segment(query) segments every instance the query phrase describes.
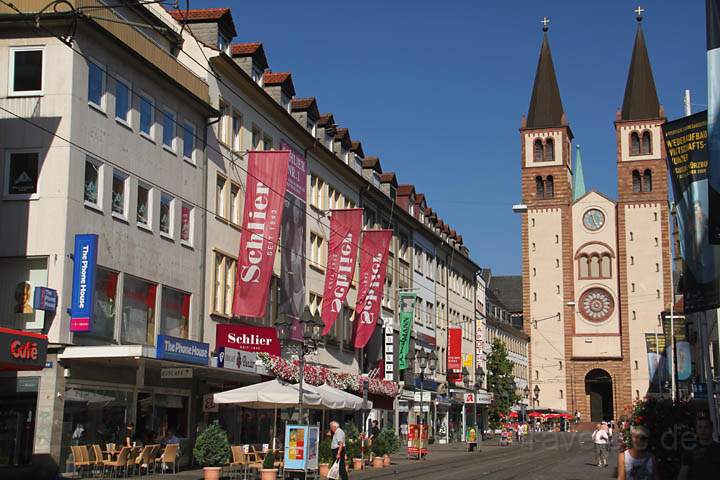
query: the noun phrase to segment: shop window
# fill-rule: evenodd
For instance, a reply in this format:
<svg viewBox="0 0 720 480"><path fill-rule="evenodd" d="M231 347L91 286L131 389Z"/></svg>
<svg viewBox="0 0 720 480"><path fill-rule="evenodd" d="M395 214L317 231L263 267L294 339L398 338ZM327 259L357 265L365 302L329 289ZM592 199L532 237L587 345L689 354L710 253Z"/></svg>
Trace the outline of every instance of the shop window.
<svg viewBox="0 0 720 480"><path fill-rule="evenodd" d="M88 103L92 106L103 111L105 108L105 72L103 67L97 63L90 61L88 63Z"/></svg>
<svg viewBox="0 0 720 480"><path fill-rule="evenodd" d="M116 78L115 85L115 114L116 120L128 126L130 125L131 97L130 93L131 89L130 84L118 78Z"/></svg>
<svg viewBox="0 0 720 480"><path fill-rule="evenodd" d="M125 274L124 278L121 343L155 345L155 309L157 285Z"/></svg>
<svg viewBox="0 0 720 480"><path fill-rule="evenodd" d="M127 209L128 197L127 192L128 176L118 171L113 171L112 192L112 209L113 215L126 219L127 215Z"/></svg>
<svg viewBox="0 0 720 480"><path fill-rule="evenodd" d="M151 195L151 187L142 184L138 184L137 193L137 206L136 210L138 227L139 226L151 229L151 214L152 210Z"/></svg>
<svg viewBox="0 0 720 480"><path fill-rule="evenodd" d="M7 153L5 173L5 187L4 192L9 198L16 199L34 199L38 198L38 181L40 169L40 155L39 151L16 151Z"/></svg>
<svg viewBox="0 0 720 480"><path fill-rule="evenodd" d="M183 203L181 207L181 220L180 239L182 243L188 246L193 246L194 226L194 209L190 204Z"/></svg>
<svg viewBox="0 0 720 480"><path fill-rule="evenodd" d="M186 293L167 287L163 287L162 292L161 317L160 322L160 332L165 335L182 338L188 338L189 332L190 294Z"/></svg>
<svg viewBox="0 0 720 480"><path fill-rule="evenodd" d="M114 330L117 300L117 295L118 273L106 269L98 266L96 270L95 289L93 303L93 312L91 320L91 326L89 332L76 332L74 335L74 341L81 345L86 345L111 343L114 337Z"/></svg>
<svg viewBox="0 0 720 480"><path fill-rule="evenodd" d="M84 187L83 192L85 204L101 209L102 209L101 197L100 195L101 191L100 187L101 183L101 172L102 164L99 162L89 157L86 156L84 178Z"/></svg>
<svg viewBox="0 0 720 480"><path fill-rule="evenodd" d="M43 94L44 46L36 46L32 47L10 47L10 81L9 96L35 96Z"/></svg>
<svg viewBox="0 0 720 480"><path fill-rule="evenodd" d="M24 330L38 330L43 329L44 325L45 312L33 309L34 291L37 286L47 286L47 258L0 258L0 326L3 327Z"/></svg>
<svg viewBox="0 0 720 480"><path fill-rule="evenodd" d="M170 238L173 238L174 226L174 217L173 213L174 203L174 199L165 193L161 194L160 209L160 216L159 227L161 235L164 235Z"/></svg>
<svg viewBox="0 0 720 480"><path fill-rule="evenodd" d="M34 434L36 427L39 376L0 378L0 427L2 434L0 438L0 467L4 478L15 478L17 470L13 471L12 467L18 467L31 464L33 457ZM49 429L51 424L44 422L48 415L43 415L42 425ZM32 475L25 475L24 478L38 478ZM17 478L23 478L22 474Z"/></svg>

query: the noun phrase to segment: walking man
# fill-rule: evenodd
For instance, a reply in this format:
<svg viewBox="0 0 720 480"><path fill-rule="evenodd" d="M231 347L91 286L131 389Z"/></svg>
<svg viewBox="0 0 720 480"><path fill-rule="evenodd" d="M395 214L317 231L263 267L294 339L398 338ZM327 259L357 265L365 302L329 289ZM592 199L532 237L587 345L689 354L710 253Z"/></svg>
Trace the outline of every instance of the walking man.
<svg viewBox="0 0 720 480"><path fill-rule="evenodd" d="M330 428L332 435L331 447L333 456L339 464L340 478L342 480L348 480L347 470L345 464L345 458L346 454L345 447L345 432L339 427L339 423L333 420L330 424Z"/></svg>
<svg viewBox="0 0 720 480"><path fill-rule="evenodd" d="M607 432L601 424L597 424L593 433L592 436L595 448L595 456L598 467L607 467L607 445L609 440Z"/></svg>

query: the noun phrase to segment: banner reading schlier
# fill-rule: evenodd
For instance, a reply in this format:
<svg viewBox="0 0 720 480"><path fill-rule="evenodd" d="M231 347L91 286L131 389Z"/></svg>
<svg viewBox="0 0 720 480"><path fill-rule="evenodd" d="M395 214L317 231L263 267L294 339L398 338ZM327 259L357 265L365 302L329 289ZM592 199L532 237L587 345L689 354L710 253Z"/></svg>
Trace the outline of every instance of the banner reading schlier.
<svg viewBox="0 0 720 480"><path fill-rule="evenodd" d="M327 335L342 309L353 279L356 264L358 247L360 240L360 234L362 227L362 209L355 209L333 210L330 225L330 238L322 310L322 319L325 325L322 335Z"/></svg>
<svg viewBox="0 0 720 480"><path fill-rule="evenodd" d="M243 218L233 306L233 316L262 317L265 313L275 255L279 239L288 171L289 151L250 151L249 155Z"/></svg>
<svg viewBox="0 0 720 480"><path fill-rule="evenodd" d="M362 248L359 285L357 296L355 320L355 337L354 344L355 348L364 348L370 339L374 331L380 311L387 266L390 241L392 237L392 230L374 230L362 232Z"/></svg>

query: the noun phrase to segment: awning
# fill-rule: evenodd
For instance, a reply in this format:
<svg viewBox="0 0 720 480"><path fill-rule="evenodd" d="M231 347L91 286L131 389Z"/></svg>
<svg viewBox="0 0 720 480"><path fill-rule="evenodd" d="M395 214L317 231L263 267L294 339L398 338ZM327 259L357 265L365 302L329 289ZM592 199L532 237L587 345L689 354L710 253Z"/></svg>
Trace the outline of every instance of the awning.
<svg viewBox="0 0 720 480"><path fill-rule="evenodd" d="M299 389L297 384L290 384L277 379L272 380L214 394L213 401L217 404L231 404L240 405L252 408L265 409L294 407L299 405ZM321 394L304 387L303 392L303 405L315 407L321 406Z"/></svg>
<svg viewBox="0 0 720 480"><path fill-rule="evenodd" d="M360 397L336 388L326 384L318 386L307 385L309 389L314 389L322 396L322 404L326 407L332 409L359 410L363 409L363 399ZM369 400L367 402L367 409L373 409L373 402Z"/></svg>
<svg viewBox="0 0 720 480"><path fill-rule="evenodd" d="M0 370L20 371L25 370L40 370L44 368L46 362L48 343L47 336L42 334L11 329L4 328L0 328Z"/></svg>

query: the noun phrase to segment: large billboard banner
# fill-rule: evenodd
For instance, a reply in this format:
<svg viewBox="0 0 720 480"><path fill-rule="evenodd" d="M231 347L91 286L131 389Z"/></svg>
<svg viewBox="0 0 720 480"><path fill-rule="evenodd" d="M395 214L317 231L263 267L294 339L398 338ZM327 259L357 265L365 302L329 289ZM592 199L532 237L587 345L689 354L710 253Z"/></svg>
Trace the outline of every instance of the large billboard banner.
<svg viewBox="0 0 720 480"><path fill-rule="evenodd" d="M372 230L362 232L362 252L361 256L359 286L357 294L355 325L355 337L354 344L355 348L364 348L370 339L375 329L380 311L387 266L390 241L392 237L392 230Z"/></svg>

